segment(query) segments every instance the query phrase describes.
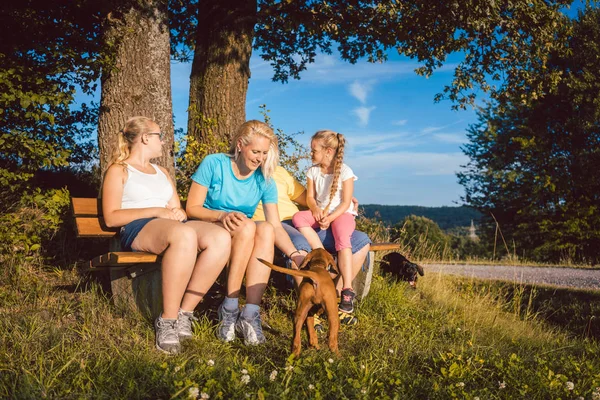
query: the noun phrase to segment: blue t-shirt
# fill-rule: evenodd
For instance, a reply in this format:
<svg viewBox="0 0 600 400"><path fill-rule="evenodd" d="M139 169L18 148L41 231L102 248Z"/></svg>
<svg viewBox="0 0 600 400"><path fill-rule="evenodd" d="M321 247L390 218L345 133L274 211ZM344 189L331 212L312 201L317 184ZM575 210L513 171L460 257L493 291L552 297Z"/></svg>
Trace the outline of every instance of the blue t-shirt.
<svg viewBox="0 0 600 400"><path fill-rule="evenodd" d="M219 153L206 156L192 176L192 180L208 189L204 207L213 210L230 212L234 211L242 212L251 219L260 200L264 204L272 203L277 204L277 188L273 179L267 181L264 177L260 168L247 179L241 180L235 177L232 168L232 159L225 154Z"/></svg>

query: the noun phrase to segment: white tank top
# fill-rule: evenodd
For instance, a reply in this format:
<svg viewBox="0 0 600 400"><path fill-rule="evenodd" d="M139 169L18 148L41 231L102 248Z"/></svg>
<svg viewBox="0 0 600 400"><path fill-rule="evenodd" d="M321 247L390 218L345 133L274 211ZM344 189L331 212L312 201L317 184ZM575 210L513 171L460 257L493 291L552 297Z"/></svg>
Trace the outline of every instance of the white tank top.
<svg viewBox="0 0 600 400"><path fill-rule="evenodd" d="M127 163L128 177L123 189L121 208L124 209L158 207L166 207L173 194L173 187L165 174L155 164L151 164L157 173L149 174L139 171Z"/></svg>

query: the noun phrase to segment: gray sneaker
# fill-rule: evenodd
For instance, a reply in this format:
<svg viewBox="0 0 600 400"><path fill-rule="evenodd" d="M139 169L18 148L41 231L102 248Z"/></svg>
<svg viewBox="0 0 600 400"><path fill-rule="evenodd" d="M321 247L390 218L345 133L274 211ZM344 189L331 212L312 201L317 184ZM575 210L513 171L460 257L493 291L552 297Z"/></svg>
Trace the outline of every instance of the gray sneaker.
<svg viewBox="0 0 600 400"><path fill-rule="evenodd" d="M218 317L220 322L217 331L217 337L221 340L225 342L229 342L235 340L235 326L238 319L240 313L239 308L233 311L229 311L224 308L222 303L218 309Z"/></svg>
<svg viewBox="0 0 600 400"><path fill-rule="evenodd" d="M178 315L178 332L180 340L185 340L193 337L192 325L193 321L197 321L199 319L195 317L193 312L189 312L181 310L179 310Z"/></svg>
<svg viewBox="0 0 600 400"><path fill-rule="evenodd" d="M156 344L156 348L161 351L170 354L174 354L178 353L180 349L180 345L178 333L178 320L174 319L163 319L160 315L155 321Z"/></svg>
<svg viewBox="0 0 600 400"><path fill-rule="evenodd" d="M236 330L244 336L244 345L257 345L265 342L266 340L262 330L262 325L259 311L257 312L250 318L245 318L242 313L239 318L235 325Z"/></svg>

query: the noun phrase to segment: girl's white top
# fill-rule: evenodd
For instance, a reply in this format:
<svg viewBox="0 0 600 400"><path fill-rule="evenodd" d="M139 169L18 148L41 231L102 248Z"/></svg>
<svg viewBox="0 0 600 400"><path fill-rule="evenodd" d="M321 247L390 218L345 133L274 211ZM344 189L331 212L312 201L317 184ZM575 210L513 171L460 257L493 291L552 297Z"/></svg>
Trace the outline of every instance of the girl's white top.
<svg viewBox="0 0 600 400"><path fill-rule="evenodd" d="M171 183L161 169L154 164L150 164L154 167L156 174L148 174L140 171L126 163L128 172L127 180L123 188L123 192L121 208L124 209L143 208L158 207L166 207L173 194L173 188Z"/></svg>
<svg viewBox="0 0 600 400"><path fill-rule="evenodd" d="M308 169L306 176L314 182L314 184L316 195L316 202L319 208L324 209L329 202L329 197L334 174L322 174L319 165L314 165ZM342 185L343 181L350 179L356 180L358 179L354 174L350 167L345 164L342 164L338 186L329 209L329 213L332 213L341 203ZM349 209L344 212L348 212L354 215L358 214L351 202Z"/></svg>

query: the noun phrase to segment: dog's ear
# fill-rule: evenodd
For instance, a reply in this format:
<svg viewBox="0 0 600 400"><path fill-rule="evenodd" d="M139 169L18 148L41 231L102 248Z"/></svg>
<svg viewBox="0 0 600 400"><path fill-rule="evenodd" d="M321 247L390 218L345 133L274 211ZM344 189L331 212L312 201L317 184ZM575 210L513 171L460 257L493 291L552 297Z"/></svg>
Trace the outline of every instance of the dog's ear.
<svg viewBox="0 0 600 400"><path fill-rule="evenodd" d="M302 263L299 267L299 269L305 269L310 262L313 256L312 252L311 252L307 254Z"/></svg>

